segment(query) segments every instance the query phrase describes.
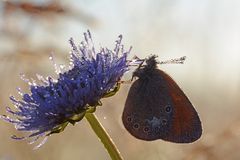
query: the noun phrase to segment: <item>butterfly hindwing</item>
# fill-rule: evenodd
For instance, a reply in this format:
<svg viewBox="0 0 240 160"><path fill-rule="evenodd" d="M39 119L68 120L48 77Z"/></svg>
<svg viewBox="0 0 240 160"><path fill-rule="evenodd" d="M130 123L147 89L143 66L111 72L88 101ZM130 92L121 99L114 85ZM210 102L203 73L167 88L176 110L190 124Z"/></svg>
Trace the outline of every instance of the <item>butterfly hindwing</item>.
<svg viewBox="0 0 240 160"><path fill-rule="evenodd" d="M167 83L167 87L174 106L171 128L169 134L165 137L162 139L169 141L179 143L188 143L193 142L200 138L200 137L202 133L202 129L201 122L197 113L193 106L187 97L177 84L174 81L171 77L164 72L160 70L159 69L159 74L164 78Z"/></svg>

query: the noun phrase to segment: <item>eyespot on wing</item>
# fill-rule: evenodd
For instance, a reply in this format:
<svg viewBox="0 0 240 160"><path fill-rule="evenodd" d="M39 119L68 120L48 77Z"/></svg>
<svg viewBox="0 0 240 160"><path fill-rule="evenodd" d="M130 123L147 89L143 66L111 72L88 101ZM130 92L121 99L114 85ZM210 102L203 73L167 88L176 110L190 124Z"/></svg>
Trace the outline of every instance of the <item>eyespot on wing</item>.
<svg viewBox="0 0 240 160"><path fill-rule="evenodd" d="M158 70L159 74L163 77L166 82L168 90L174 106L172 121L172 124L168 135L167 136L162 138L164 140L177 143L189 143L193 142L197 140L201 137L202 131L202 129L201 122L197 113L193 106L187 97L181 89L175 82L171 77L164 72L160 70Z"/></svg>

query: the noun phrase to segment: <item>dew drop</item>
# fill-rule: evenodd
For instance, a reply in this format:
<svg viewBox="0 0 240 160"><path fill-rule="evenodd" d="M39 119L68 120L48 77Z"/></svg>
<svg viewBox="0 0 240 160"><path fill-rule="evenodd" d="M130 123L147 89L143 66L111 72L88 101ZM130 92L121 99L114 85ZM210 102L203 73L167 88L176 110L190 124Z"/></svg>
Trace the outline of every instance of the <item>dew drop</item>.
<svg viewBox="0 0 240 160"><path fill-rule="evenodd" d="M19 95L23 96L24 94L19 86L18 88L17 86L17 90Z"/></svg>
<svg viewBox="0 0 240 160"><path fill-rule="evenodd" d="M51 54L49 57L49 60L53 60L53 56Z"/></svg>
<svg viewBox="0 0 240 160"><path fill-rule="evenodd" d="M53 53L51 53L51 56L50 54L49 59L52 63L54 67L55 71L57 74L61 73L61 69L60 68L56 63L53 57Z"/></svg>
<svg viewBox="0 0 240 160"><path fill-rule="evenodd" d="M29 79L26 78L25 74L21 73L20 76L20 77L24 82L29 83Z"/></svg>
<svg viewBox="0 0 240 160"><path fill-rule="evenodd" d="M26 138L24 137L19 137L15 135L12 135L11 138L15 140L22 140Z"/></svg>
<svg viewBox="0 0 240 160"><path fill-rule="evenodd" d="M34 150L38 149L44 144L45 144L48 138L48 136L44 138L41 143L40 143L36 146L32 149Z"/></svg>
<svg viewBox="0 0 240 160"><path fill-rule="evenodd" d="M46 85L50 84L48 82L42 75L36 74L37 79L45 85Z"/></svg>
<svg viewBox="0 0 240 160"><path fill-rule="evenodd" d="M60 69L65 69L65 65L61 64L59 65Z"/></svg>

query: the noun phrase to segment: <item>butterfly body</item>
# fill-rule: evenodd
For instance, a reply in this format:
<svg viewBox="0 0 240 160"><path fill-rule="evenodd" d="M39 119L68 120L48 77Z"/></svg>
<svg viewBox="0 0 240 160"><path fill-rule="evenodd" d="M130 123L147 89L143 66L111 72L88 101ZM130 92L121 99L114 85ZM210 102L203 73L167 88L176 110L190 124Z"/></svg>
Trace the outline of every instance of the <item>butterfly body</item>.
<svg viewBox="0 0 240 160"><path fill-rule="evenodd" d="M154 55L145 61L147 65L139 68L132 75L138 78L132 85L128 94L123 113L122 117L123 123L126 129L136 138L149 141L154 140L160 139L172 142L179 143L190 143L195 141L201 137L202 131L201 123L197 113L189 100L184 93L169 75L162 71L157 68L157 63Z"/></svg>

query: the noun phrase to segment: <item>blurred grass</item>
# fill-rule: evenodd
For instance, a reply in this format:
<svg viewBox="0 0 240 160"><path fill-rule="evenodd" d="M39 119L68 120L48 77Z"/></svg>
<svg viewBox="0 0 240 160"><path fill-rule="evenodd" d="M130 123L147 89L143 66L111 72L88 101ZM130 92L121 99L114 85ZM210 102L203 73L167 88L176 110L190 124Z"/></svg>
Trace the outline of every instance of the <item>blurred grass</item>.
<svg viewBox="0 0 240 160"><path fill-rule="evenodd" d="M42 11L36 13L26 12L16 4L10 11L6 12L6 1L0 1L0 72L1 76L0 85L0 113L5 114L5 106L12 106L8 98L10 94L17 95L15 88L20 87L28 93L27 85L19 79L19 73L24 73L29 77L35 77L36 72L43 75L54 75L54 69L48 57L52 51L55 55L57 63L68 63L67 59L69 50L68 40L71 36L78 41L82 40L81 33L87 29L91 30L97 48L100 45L111 47L118 34L123 34L123 40L127 47L133 45L132 57L135 54L142 58L150 54L159 54L159 59L164 60L187 55L187 62L183 65L165 65L159 66L172 76L185 92L196 107L202 121L204 130L202 138L193 144L175 144L162 141L146 142L135 139L125 130L120 119L129 86L124 84L116 96L103 100L103 106L98 109L96 113L103 125L112 137L125 159L145 159L188 160L192 159L199 160L205 159L214 160L223 159L236 160L240 159L240 154L237 150L240 146L240 101L239 97L240 93L240 60L240 25L239 21L240 15L240 2L219 0L207 1L174 0L170 1L160 0L149 1L145 0L135 1L98 1L72 0L70 1L57 1L57 5L66 12L60 13L53 10L47 13ZM40 150L32 151L33 146L29 145L24 141L15 141L9 138L14 134L22 134L15 131L14 127L0 120L0 160L47 160L84 159L88 160L97 159L109 159L107 153L85 120L74 126L69 126L63 133L51 136L48 141ZM23 1L31 6L48 6L51 1ZM8 1L14 4L17 1Z"/></svg>

